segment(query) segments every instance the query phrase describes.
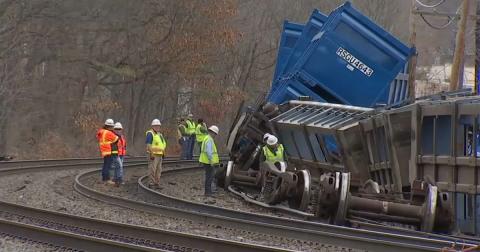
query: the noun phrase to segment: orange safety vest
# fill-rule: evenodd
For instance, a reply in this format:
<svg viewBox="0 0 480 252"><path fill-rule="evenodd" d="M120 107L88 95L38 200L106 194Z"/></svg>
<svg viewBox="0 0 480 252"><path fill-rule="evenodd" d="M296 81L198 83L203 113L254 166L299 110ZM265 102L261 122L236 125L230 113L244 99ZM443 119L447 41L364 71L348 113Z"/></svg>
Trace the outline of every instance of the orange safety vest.
<svg viewBox="0 0 480 252"><path fill-rule="evenodd" d="M97 135L97 139L99 143L100 153L101 151L101 156L103 157L114 154L118 154L118 148L116 143L118 140L118 136L114 135L116 134L109 130L107 130L102 128L98 130Z"/></svg>
<svg viewBox="0 0 480 252"><path fill-rule="evenodd" d="M127 146L125 137L122 134L119 138L118 143L118 154L119 156L123 156L126 155L126 146Z"/></svg>

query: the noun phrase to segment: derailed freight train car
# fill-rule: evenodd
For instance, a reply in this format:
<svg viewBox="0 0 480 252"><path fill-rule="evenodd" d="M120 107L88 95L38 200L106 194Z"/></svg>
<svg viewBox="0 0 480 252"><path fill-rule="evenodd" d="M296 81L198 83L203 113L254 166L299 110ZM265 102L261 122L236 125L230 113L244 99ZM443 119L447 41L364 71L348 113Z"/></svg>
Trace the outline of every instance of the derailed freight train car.
<svg viewBox="0 0 480 252"><path fill-rule="evenodd" d="M228 145L232 153L233 160L245 170L256 160L251 160L251 155L262 141L263 133L274 131L268 119L275 115L275 107L267 103L279 104L306 96L315 101L330 102L341 104L359 106L365 105L369 107L388 103L388 92L396 95L395 101L399 101L399 92L389 92L392 86L406 88L405 82L391 84L398 73L402 70L413 51L356 10L347 2L332 13L323 24L320 14L315 11L310 19L310 23L305 26L300 37L293 36L305 51L295 64L288 62L292 67L285 66L283 70L279 71L281 76L273 81L274 85L270 91L267 100L261 100L245 113L238 116L236 124L232 128ZM292 53L292 50L286 50L283 41L279 50ZM307 38L312 38L308 46L302 45ZM337 54L339 49L349 52L350 57L341 52ZM373 72L365 73L367 65ZM277 66L284 63L278 57ZM291 33L286 25L284 33ZM290 54L289 59L296 58L295 54ZM287 40L289 36L283 35L282 40ZM328 67L328 72L321 68ZM318 30L315 36L311 34Z"/></svg>
<svg viewBox="0 0 480 252"><path fill-rule="evenodd" d="M407 47L347 3L333 11L325 21L304 25L300 36L300 24L292 28L285 24L280 50L291 55L286 56L280 52L272 88L266 99L259 99L255 105L237 116L229 136L230 161L225 171L223 182L228 189L231 184L257 186L260 195L257 200L272 204L287 201L291 208L311 213L320 218L339 224L355 219L369 219L410 225L424 231L451 230L454 211L459 224L459 204L475 197L461 197L465 190L449 190L442 184L442 180L457 181L461 170L465 174L472 170L471 157L466 169L446 168L444 157L424 157L418 146L419 142L436 139L428 134L416 140L421 128L434 129L439 128L444 136L456 136L461 133L446 135L447 119L434 120L430 128L413 127L420 118L417 109L425 103L433 102L436 98L455 99L456 94L446 98L442 96L426 98L414 103L405 100L407 89L405 66L409 57L414 50ZM262 138L266 132L277 135L285 147L288 157L287 164L265 164L258 160L263 143ZM289 35L298 43L310 40L307 45L293 46L284 42ZM317 34L306 33L308 27L320 28ZM293 55L295 48L305 48L300 57ZM470 153L477 148L477 143L470 139ZM315 11L309 22L321 16ZM449 157L450 164L458 158ZM446 174L447 169L458 171ZM462 175L462 181L467 181L466 175ZM469 186L469 195L475 195ZM472 129L470 135L478 135ZM438 139L432 146L440 144Z"/></svg>
<svg viewBox="0 0 480 252"><path fill-rule="evenodd" d="M450 194L433 184L425 183L422 177L416 177L402 184L402 178L408 175L408 162L399 164L396 168L391 161L392 153L400 150L404 140L393 139L391 135L396 135L398 131L389 135L389 128L399 126L405 131L411 128L412 117L405 119L406 128L396 124L396 117L402 111L377 111L360 107L304 101L291 101L279 107L283 112L270 120L286 148L289 158L287 166L294 170L308 170L311 175L310 184L318 186L315 193L310 193L313 197L315 215L321 218L326 218L337 224L344 224L347 219L364 218L409 224L424 231L447 230L451 228L452 204ZM411 153L410 144L407 151L399 151L398 157L407 160ZM405 132L396 136L405 136ZM302 187L302 183L296 187Z"/></svg>

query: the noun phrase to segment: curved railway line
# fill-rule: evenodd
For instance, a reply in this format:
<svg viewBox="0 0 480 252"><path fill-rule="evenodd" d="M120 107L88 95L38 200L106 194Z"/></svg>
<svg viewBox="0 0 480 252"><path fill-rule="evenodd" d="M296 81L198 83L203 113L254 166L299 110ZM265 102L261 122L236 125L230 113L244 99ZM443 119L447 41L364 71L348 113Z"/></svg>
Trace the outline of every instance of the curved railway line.
<svg viewBox="0 0 480 252"><path fill-rule="evenodd" d="M138 193L144 195L145 201L137 201L112 195L88 187L84 182L87 177L98 174L99 169L79 173L75 178L74 189L84 196L111 204L149 213L158 213L175 218L190 220L221 229L237 229L248 234L254 233L263 234L263 239L276 239L283 237L304 241L310 241L311 246L324 246L321 244L334 244L342 247L360 249L368 251L439 251L444 248L460 249L474 247L480 243L479 239L439 235L355 221L362 229L330 225L311 221L305 221L267 215L242 212L194 202L164 194L149 188L144 184L145 177L138 178ZM0 201L0 230L10 230L12 236L33 238L51 244L67 244L74 249L81 251L98 251L107 249L127 251L283 251L279 248L249 244L202 236L100 220L51 211L38 209ZM102 161L98 159L67 159L65 160L48 160L16 162L0 162L0 175L15 174L26 172L62 169L73 169L77 167L98 167ZM161 176L183 172L194 171L199 168L192 162L167 159L164 163L169 167ZM145 157L127 158L126 165L127 169L135 169L146 166Z"/></svg>
<svg viewBox="0 0 480 252"><path fill-rule="evenodd" d="M91 218L81 217L48 210L44 210L0 201L0 208L1 230L8 235L50 244L68 245L68 249L74 251L228 251L289 251L270 247L243 243L202 236L125 224L109 221L104 221ZM40 160L41 165L35 166L33 161L17 162L3 166L4 162L0 164L0 175L13 174L33 171L37 172L46 170L93 166L101 164L100 160L88 159L74 160ZM145 158L136 158L129 161L127 166L146 166ZM170 160L166 159L165 165L192 162L186 161Z"/></svg>
<svg viewBox="0 0 480 252"><path fill-rule="evenodd" d="M160 211L184 218L190 218L196 220L203 220L210 225L218 225L244 229L247 232L257 232L271 234L275 236L285 236L297 239L316 241L318 243L340 244L346 247L363 249L369 251L383 251L388 248L397 251L417 250L430 251L439 251L444 248L453 248L472 247L479 243L479 240L432 234L409 230L364 223L356 223L371 230L344 227L309 221L302 221L265 215L242 212L199 203L173 197L148 188L144 182L147 178L146 176L138 178L138 190L144 194L150 203L144 203L116 197L94 190L82 184L82 180L99 171L91 171L77 175L74 188L83 194L118 205L127 205L138 210L149 212L156 212ZM195 170L196 166L186 168L165 171L162 176L173 173L188 170Z"/></svg>

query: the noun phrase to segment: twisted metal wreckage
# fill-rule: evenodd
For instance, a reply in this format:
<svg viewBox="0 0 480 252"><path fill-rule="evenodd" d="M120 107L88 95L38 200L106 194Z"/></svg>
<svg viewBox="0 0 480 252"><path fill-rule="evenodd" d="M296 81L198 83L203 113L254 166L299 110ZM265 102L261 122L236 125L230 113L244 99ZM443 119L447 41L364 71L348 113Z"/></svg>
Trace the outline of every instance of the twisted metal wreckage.
<svg viewBox="0 0 480 252"><path fill-rule="evenodd" d="M399 223L429 232L448 232L455 229L468 234L478 233L480 228L480 216L479 171L480 155L479 136L480 97L472 95L468 89L418 98L414 102L407 99L407 63L415 48L409 48L355 9L348 2L334 10L328 17L315 10L306 25L294 24L285 20L272 88L266 98L259 99L254 106L239 112L230 132L228 143L231 158L220 179L224 186L233 190L233 184L254 186L260 194L260 200L271 205L287 201L289 207L341 225L355 219L372 220L388 223ZM260 163L259 158L264 133L271 133L279 137L286 150L289 162L280 164Z"/></svg>

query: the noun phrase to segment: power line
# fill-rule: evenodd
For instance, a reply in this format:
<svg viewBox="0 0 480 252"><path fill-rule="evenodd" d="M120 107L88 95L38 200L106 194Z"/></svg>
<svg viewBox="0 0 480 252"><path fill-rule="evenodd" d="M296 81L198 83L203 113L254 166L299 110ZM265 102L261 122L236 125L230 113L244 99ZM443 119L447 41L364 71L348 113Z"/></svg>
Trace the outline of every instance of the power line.
<svg viewBox="0 0 480 252"><path fill-rule="evenodd" d="M425 4L420 1L421 0L416 0L417 3L423 7L428 8L433 8L437 7L445 2L445 0L441 0L437 3L432 5Z"/></svg>
<svg viewBox="0 0 480 252"><path fill-rule="evenodd" d="M442 30L446 28L452 24L454 20L458 18L459 16L459 12L462 5L460 5L457 9L455 13L456 14L452 14L438 13L436 11L432 12L425 12L417 11L417 12L425 23L430 27L437 30ZM429 15L433 15L437 14L440 16L444 16L448 18L448 21L444 24L440 26L435 25L430 22L425 18L424 14ZM418 0L415 1L419 2Z"/></svg>
<svg viewBox="0 0 480 252"><path fill-rule="evenodd" d="M430 27L437 30L442 30L446 28L452 24L453 20L455 20L455 18L448 17L448 22L441 26L438 26L434 25L427 20L422 13L420 16L425 23Z"/></svg>

